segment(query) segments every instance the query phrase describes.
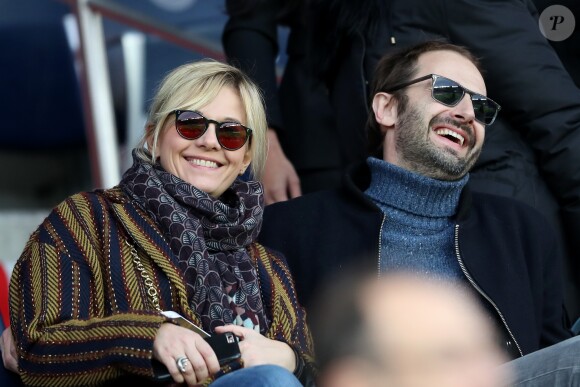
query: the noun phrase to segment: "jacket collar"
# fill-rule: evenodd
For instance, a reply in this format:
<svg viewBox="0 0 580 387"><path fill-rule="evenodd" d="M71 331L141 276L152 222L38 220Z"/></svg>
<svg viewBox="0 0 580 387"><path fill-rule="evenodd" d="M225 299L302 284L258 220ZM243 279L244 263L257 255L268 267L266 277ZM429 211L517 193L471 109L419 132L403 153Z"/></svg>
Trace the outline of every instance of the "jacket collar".
<svg viewBox="0 0 580 387"><path fill-rule="evenodd" d="M370 169L365 160L351 165L347 168L347 171L343 177L343 188L346 195L352 200L357 202L368 210L381 211L369 197L364 193L369 186L371 181L371 176ZM460 198L457 212L454 217L455 221L460 222L466 221L469 215L473 198L468 182L462 191Z"/></svg>

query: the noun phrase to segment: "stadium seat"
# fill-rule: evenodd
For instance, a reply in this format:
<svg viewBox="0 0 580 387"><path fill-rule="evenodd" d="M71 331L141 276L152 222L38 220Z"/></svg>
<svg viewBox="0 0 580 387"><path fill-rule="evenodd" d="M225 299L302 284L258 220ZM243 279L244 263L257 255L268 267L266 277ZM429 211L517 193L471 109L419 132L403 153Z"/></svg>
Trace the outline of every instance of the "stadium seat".
<svg viewBox="0 0 580 387"><path fill-rule="evenodd" d="M79 85L75 71L74 64L63 27L63 16L70 11L67 5L55 1L37 0L18 1L8 0L0 0L0 82L2 89L0 96L0 106L2 139L0 149L17 149L66 148L85 143L85 136Z"/></svg>

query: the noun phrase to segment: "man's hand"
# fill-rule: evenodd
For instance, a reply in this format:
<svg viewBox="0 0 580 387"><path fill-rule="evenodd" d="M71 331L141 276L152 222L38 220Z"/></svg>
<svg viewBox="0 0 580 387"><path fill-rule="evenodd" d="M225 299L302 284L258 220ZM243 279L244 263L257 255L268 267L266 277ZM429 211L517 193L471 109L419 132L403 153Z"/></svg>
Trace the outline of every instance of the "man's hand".
<svg viewBox="0 0 580 387"><path fill-rule="evenodd" d="M284 153L274 130L268 129L267 134L267 138L269 145L268 154L265 167L263 179L265 194L265 203L266 205L296 197L301 196L300 180L293 166Z"/></svg>
<svg viewBox="0 0 580 387"><path fill-rule="evenodd" d="M2 357L3 363L5 368L13 372L18 372L18 360L16 350L10 326L3 331L0 340L0 350L2 353Z"/></svg>

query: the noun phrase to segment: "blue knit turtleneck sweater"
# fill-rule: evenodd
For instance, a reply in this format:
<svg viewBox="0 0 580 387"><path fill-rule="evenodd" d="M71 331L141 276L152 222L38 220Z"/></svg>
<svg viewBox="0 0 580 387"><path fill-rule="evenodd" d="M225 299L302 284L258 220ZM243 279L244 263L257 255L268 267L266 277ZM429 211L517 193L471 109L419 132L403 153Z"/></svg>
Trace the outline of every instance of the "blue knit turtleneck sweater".
<svg viewBox="0 0 580 387"><path fill-rule="evenodd" d="M437 277L460 279L463 275L454 251L454 223L451 218L456 212L461 192L468 179L468 175L457 181L442 181L423 176L406 170L377 158L368 158L367 162L371 172L371 183L365 194L387 215L381 231L381 271L405 270Z"/></svg>

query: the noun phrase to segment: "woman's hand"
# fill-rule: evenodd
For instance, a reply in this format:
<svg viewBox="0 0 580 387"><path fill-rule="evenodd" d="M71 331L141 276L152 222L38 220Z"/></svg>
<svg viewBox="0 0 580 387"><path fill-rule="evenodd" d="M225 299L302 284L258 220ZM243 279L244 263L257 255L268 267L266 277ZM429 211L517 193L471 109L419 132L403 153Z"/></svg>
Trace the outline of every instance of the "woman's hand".
<svg viewBox="0 0 580 387"><path fill-rule="evenodd" d="M198 334L190 330L171 323L163 323L156 335L153 346L153 357L166 366L173 379L177 383L185 383L190 386L201 382L211 375L219 371L219 362L214 352L208 343ZM185 357L189 360L185 366L185 372L180 372L176 362L180 357Z"/></svg>
<svg viewBox="0 0 580 387"><path fill-rule="evenodd" d="M15 346L13 337L11 333L11 328L9 327L2 332L2 335L0 341L0 349L2 353L2 357L3 363L5 368L13 372L18 372L18 359Z"/></svg>
<svg viewBox="0 0 580 387"><path fill-rule="evenodd" d="M244 327L233 325L227 325L215 328L216 333L220 333L231 332L240 339L239 346L242 358L244 362L244 367L269 364L278 365L287 369L292 373L296 367L296 360L294 352L288 344L280 341L269 339L257 332Z"/></svg>

